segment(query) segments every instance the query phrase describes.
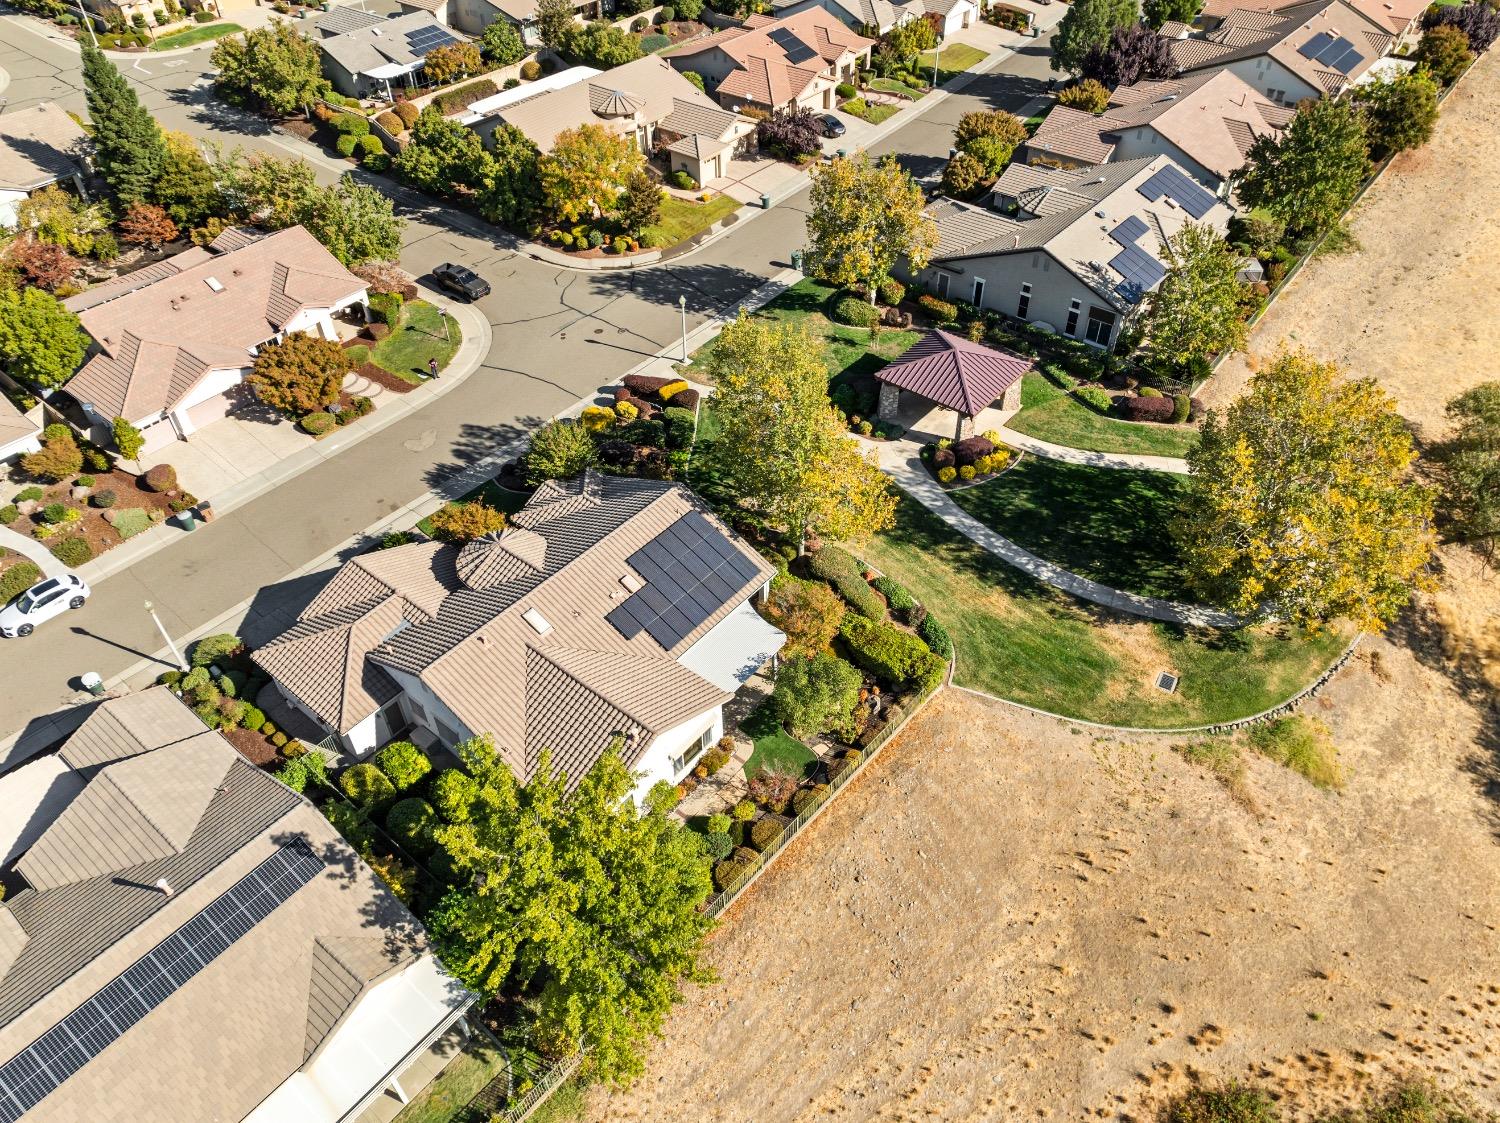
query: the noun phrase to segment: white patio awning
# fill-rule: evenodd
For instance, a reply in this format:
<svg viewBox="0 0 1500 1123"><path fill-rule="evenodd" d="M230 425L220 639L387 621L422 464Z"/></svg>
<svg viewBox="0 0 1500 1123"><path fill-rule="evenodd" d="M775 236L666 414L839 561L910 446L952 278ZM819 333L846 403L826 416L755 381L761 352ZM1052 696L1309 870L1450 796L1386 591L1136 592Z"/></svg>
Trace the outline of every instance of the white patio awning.
<svg viewBox="0 0 1500 1123"><path fill-rule="evenodd" d="M679 663L728 692L736 691L785 644L785 634L758 615L748 599L722 620L679 658Z"/></svg>

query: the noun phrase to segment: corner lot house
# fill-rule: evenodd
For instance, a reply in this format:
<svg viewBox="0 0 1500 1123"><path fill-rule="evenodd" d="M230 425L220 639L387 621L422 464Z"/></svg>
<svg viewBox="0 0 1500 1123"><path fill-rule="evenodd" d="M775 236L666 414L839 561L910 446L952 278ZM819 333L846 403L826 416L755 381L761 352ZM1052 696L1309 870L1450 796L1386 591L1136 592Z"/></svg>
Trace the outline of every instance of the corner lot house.
<svg viewBox="0 0 1500 1123"><path fill-rule="evenodd" d="M461 42L463 37L447 28L430 11L417 10L371 23L346 15L343 20L326 26L342 27L351 24L362 24L318 40L324 73L335 89L346 96L362 98L377 96L391 99L393 87L412 87L428 53L437 47Z"/></svg>
<svg viewBox="0 0 1500 1123"><path fill-rule="evenodd" d="M1059 169L1011 164L995 185L991 208L943 198L927 210L937 224L941 241L928 267L913 278L941 297L960 300L1106 348L1114 346L1120 331L1166 274L1160 247L1187 222L1206 223L1223 234L1232 211L1165 155L1131 161L1076 169Z"/></svg>
<svg viewBox="0 0 1500 1123"><path fill-rule="evenodd" d="M0 866L10 891L0 907L0 1120L133 1120L167 1122L333 1123L352 1118L387 1090L401 1100L418 1089L401 1086L402 1072L461 1017L474 998L440 968L421 927L310 803L243 759L163 687L102 703L56 754L35 760L0 779L7 828L0 830Z"/></svg>
<svg viewBox="0 0 1500 1123"><path fill-rule="evenodd" d="M582 66L540 79L538 83L503 92L474 104L462 120L487 140L502 122L520 129L543 153L551 150L559 132L586 124L600 124L611 132L632 137L641 152L670 158L670 171L684 170L699 184L726 174L729 160L749 143L755 123L721 108L660 57L648 56L602 73ZM536 92L541 83L550 83L552 87Z"/></svg>
<svg viewBox="0 0 1500 1123"><path fill-rule="evenodd" d="M795 105L817 111L832 109L836 84L852 80L858 70L867 66L874 41L855 33L823 8L814 7L778 19L751 14L741 27L729 28L678 48L665 57L677 70L697 72L705 81L706 90L724 107L736 111L747 105L766 111Z"/></svg>
<svg viewBox="0 0 1500 1123"><path fill-rule="evenodd" d="M1302 99L1336 96L1355 85L1411 67L1405 60L1385 59L1395 43L1395 34L1345 0L1316 0L1274 11L1240 7L1226 13L1215 29L1173 40L1172 53L1184 77L1199 73L1228 70L1277 105L1295 106Z"/></svg>
<svg viewBox="0 0 1500 1123"><path fill-rule="evenodd" d="M1096 115L1059 105L1054 107L1025 146L1026 161L1072 167L1131 160L1164 153L1220 198L1228 198L1237 172L1257 138L1278 135L1293 115L1292 109L1272 103L1230 71L1207 71L1180 79L1142 82L1116 88L1104 113Z"/></svg>
<svg viewBox="0 0 1500 1123"><path fill-rule="evenodd" d="M362 317L367 297L366 283L348 271L303 228L294 227L257 238L232 229L214 243L222 252L197 247L64 301L94 342L86 363L64 387L94 424L108 427L115 417L124 417L144 432L147 452L156 450L226 416L249 392L240 388L259 347L298 331L336 338L333 317L356 310Z"/></svg>
<svg viewBox="0 0 1500 1123"><path fill-rule="evenodd" d="M6 396L0 395L0 465L7 464L28 453L36 451L40 448L40 425L23 414Z"/></svg>
<svg viewBox="0 0 1500 1123"><path fill-rule="evenodd" d="M544 484L503 532L464 545L414 544L357 557L342 568L289 629L253 655L291 703L334 733L350 753L364 754L407 728L416 740L450 746L478 734L492 735L497 751L523 782L535 773L543 751L576 783L616 738L623 738L625 764L643 775L638 795L659 780L678 781L723 733L722 705L781 647L785 637L757 614L749 599L767 587L774 570L680 485L587 472L577 479Z"/></svg>
<svg viewBox="0 0 1500 1123"><path fill-rule="evenodd" d="M30 108L0 114L0 226L15 228L18 204L36 191L60 183L86 198L84 179L87 169L88 138L79 125L60 107L52 103L43 103Z"/></svg>

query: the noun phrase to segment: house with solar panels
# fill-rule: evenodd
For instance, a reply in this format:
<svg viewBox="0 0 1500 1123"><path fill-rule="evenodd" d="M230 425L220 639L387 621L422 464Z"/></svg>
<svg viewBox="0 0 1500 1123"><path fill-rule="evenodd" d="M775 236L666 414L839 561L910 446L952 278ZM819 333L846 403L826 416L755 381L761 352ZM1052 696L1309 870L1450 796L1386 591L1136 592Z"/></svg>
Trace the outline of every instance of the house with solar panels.
<svg viewBox="0 0 1500 1123"><path fill-rule="evenodd" d="M159 1123L331 1123L388 1118L441 1067L439 1053L464 1035L462 1016L475 999L438 964L421 926L311 803L244 759L164 686L100 703L59 750L0 776L0 877L7 890L0 908L0 1123L113 1120Z"/></svg>
<svg viewBox="0 0 1500 1123"><path fill-rule="evenodd" d="M625 764L641 775L638 797L658 781L678 782L724 733L723 705L780 650L786 637L757 614L751 599L767 590L775 570L682 485L589 472L543 485L504 530L461 546L424 542L366 554L345 564L286 631L252 653L289 703L334 735L350 756L364 755L395 737L450 747L478 735L490 735L500 756L523 783L536 773L544 754L575 784L611 745L620 744Z"/></svg>
<svg viewBox="0 0 1500 1123"><path fill-rule="evenodd" d="M1240 6L1224 13L1217 26L1207 31L1182 30L1172 43L1173 56L1183 76L1228 70L1277 105L1292 106L1307 98L1335 97L1352 87L1382 77L1397 77L1412 67L1410 60L1388 57L1399 37L1386 23L1376 20L1347 0L1316 0L1271 11Z"/></svg>
<svg viewBox="0 0 1500 1123"><path fill-rule="evenodd" d="M414 87L427 55L438 47L465 41L465 37L441 23L432 12L419 9L385 19L353 9L337 9L320 26L324 36L316 41L321 53L324 74L339 93L356 98L378 97L391 100L394 89ZM333 28L341 29L332 34L326 33Z"/></svg>
<svg viewBox="0 0 1500 1123"><path fill-rule="evenodd" d="M1223 235L1233 211L1166 155L1130 161L1067 169L1011 164L1000 177L986 206L941 198L927 209L939 233L939 244L926 269L903 274L944 299L960 300L1108 349L1167 272L1162 246L1187 223L1207 224Z"/></svg>

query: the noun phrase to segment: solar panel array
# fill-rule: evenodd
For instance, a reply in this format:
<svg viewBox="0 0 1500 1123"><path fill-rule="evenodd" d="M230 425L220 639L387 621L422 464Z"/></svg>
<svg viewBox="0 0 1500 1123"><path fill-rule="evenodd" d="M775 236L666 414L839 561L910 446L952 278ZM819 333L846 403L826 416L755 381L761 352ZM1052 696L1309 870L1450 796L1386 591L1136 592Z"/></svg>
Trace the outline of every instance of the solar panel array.
<svg viewBox="0 0 1500 1123"><path fill-rule="evenodd" d="M1137 190L1146 198L1153 201L1163 196L1169 196L1196 220L1202 218L1217 203L1214 195L1192 180L1176 166L1167 166L1156 172L1140 185Z"/></svg>
<svg viewBox="0 0 1500 1123"><path fill-rule="evenodd" d="M426 26L407 32L405 37L413 54L423 57L438 47L457 43L459 40L447 30L438 26Z"/></svg>
<svg viewBox="0 0 1500 1123"><path fill-rule="evenodd" d="M768 33L770 38L783 50L789 63L796 65L817 57L817 52L807 45L791 31L786 28L775 28Z"/></svg>
<svg viewBox="0 0 1500 1123"><path fill-rule="evenodd" d="M1115 229L1110 232L1110 237L1123 247L1135 246L1141 235L1147 232L1148 228L1147 224L1137 216L1132 215L1123 220Z"/></svg>
<svg viewBox="0 0 1500 1123"><path fill-rule="evenodd" d="M1133 303L1137 302L1165 276L1166 270L1162 264L1143 249L1133 245L1126 247L1109 262L1110 267L1120 273L1125 280L1115 289L1121 296Z"/></svg>
<svg viewBox="0 0 1500 1123"><path fill-rule="evenodd" d="M304 842L298 841L282 847L118 976L0 1068L0 1123L14 1123L168 998L325 868Z"/></svg>
<svg viewBox="0 0 1500 1123"><path fill-rule="evenodd" d="M1300 54L1322 65L1329 66L1347 75L1363 60L1363 56L1350 40L1324 32L1320 32L1298 48Z"/></svg>
<svg viewBox="0 0 1500 1123"><path fill-rule="evenodd" d="M731 599L757 572L757 568L700 512L689 512L627 559L628 564L648 583L608 614L607 620L628 640L645 631L665 650L670 650Z"/></svg>

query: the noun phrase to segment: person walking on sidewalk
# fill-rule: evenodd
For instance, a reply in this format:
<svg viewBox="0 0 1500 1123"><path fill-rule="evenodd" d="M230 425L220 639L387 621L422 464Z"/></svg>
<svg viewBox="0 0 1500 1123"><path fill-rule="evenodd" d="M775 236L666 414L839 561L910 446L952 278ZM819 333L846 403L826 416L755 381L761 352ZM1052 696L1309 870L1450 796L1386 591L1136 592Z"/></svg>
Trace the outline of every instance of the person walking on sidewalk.
<svg viewBox="0 0 1500 1123"><path fill-rule="evenodd" d="M434 378L438 377L439 369L435 357L430 357L428 363L429 377Z"/></svg>

